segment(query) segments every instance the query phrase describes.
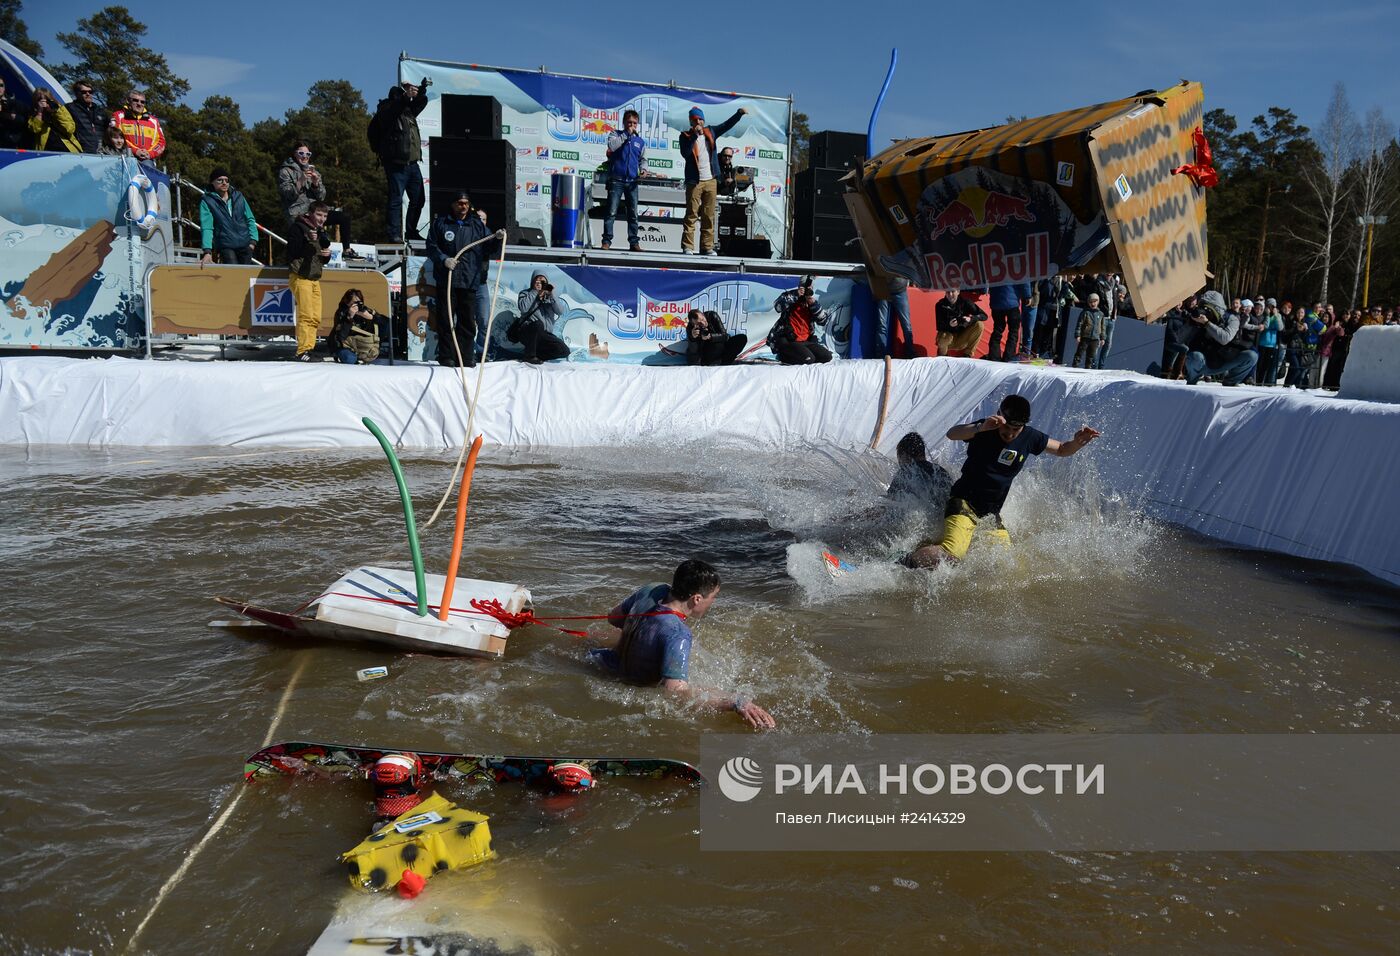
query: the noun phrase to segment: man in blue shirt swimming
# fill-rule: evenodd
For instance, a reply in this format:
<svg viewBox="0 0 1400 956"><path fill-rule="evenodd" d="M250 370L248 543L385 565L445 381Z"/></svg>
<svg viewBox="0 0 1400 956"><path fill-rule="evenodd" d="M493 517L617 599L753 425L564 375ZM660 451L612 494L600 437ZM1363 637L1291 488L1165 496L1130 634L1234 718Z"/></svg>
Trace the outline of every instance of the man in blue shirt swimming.
<svg viewBox="0 0 1400 956"><path fill-rule="evenodd" d="M702 618L719 594L720 578L717 571L705 561L688 560L677 566L671 585L651 584L638 589L609 613L609 623L623 631L615 646L592 651L592 657L633 684L659 685L671 693L682 696L712 710L734 710L753 728L774 728L775 722L770 714L743 695L727 694L690 685L688 678L689 659L693 636L686 620Z"/></svg>

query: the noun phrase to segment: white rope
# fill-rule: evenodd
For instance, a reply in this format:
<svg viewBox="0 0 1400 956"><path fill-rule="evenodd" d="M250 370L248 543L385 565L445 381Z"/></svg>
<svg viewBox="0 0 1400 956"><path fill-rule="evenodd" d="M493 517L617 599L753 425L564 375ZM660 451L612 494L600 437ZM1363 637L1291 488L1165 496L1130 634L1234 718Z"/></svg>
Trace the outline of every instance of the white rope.
<svg viewBox="0 0 1400 956"><path fill-rule="evenodd" d="M452 310L451 275L457 264L457 259L469 249L490 238L479 240L465 247L447 261L447 295L448 333L451 337L456 354L458 373L469 412L463 444L451 476L441 498L429 519L424 524L425 528L430 527L436 522L457 483L460 472L472 441L475 417L491 343L491 333L505 260L505 230L499 230L492 235L501 237L501 253L497 263L495 282L489 305L482 358L477 367L476 387L474 395L469 393L465 374L464 363L455 331L455 321Z"/></svg>
<svg viewBox="0 0 1400 956"><path fill-rule="evenodd" d="M152 905L128 941L122 953L129 953L133 951L140 936L166 897L187 872L198 854L223 827L249 788L240 784L233 797L203 837L187 854L181 864L160 889ZM293 690L309 659L309 652L303 652L301 661L284 691L262 744L259 749L264 749L272 743L277 728L286 710Z"/></svg>

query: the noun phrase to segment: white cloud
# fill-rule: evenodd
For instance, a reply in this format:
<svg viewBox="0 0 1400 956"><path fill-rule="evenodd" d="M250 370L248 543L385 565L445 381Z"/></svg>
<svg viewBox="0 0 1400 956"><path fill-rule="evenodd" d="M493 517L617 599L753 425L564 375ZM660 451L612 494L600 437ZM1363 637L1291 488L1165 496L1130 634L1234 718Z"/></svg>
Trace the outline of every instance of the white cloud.
<svg viewBox="0 0 1400 956"><path fill-rule="evenodd" d="M167 53L166 58L173 72L189 81L191 88L190 101L197 103L210 95L226 93L228 88L251 74L256 68L254 64L223 57L177 53Z"/></svg>

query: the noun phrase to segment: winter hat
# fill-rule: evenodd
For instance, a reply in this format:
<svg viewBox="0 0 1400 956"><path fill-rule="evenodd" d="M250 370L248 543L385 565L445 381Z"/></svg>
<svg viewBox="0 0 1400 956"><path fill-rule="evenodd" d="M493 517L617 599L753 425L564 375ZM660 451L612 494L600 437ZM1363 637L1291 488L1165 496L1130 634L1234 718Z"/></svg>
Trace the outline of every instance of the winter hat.
<svg viewBox="0 0 1400 956"><path fill-rule="evenodd" d="M692 107L687 116L692 119L696 118L705 119L704 114L702 109L698 107Z"/></svg>
<svg viewBox="0 0 1400 956"><path fill-rule="evenodd" d="M1275 298L1270 297L1266 301L1266 305L1270 307L1276 307L1278 303Z"/></svg>
<svg viewBox="0 0 1400 956"><path fill-rule="evenodd" d="M1217 319L1223 316L1226 310L1226 304L1221 293L1214 290L1203 293L1200 297L1199 302L1201 306L1209 311Z"/></svg>
<svg viewBox="0 0 1400 956"><path fill-rule="evenodd" d="M216 180L222 177L228 178L230 175L227 169L223 167L215 167L210 175L209 181L211 184Z"/></svg>
<svg viewBox="0 0 1400 956"><path fill-rule="evenodd" d="M1241 300L1241 307L1246 310L1252 309L1253 305L1253 300L1246 298Z"/></svg>

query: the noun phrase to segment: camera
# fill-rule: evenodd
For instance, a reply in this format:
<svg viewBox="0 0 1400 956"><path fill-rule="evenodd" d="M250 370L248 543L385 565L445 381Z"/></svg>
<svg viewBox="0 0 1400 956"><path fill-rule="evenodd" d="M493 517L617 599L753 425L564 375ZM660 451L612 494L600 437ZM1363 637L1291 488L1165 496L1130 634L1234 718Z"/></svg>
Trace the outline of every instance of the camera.
<svg viewBox="0 0 1400 956"><path fill-rule="evenodd" d="M554 289L553 285L546 281L546 282L542 284L542 291L548 292L552 293Z"/></svg>
<svg viewBox="0 0 1400 956"><path fill-rule="evenodd" d="M424 77L419 85L421 89L426 89L432 85L432 81L430 78Z"/></svg>

